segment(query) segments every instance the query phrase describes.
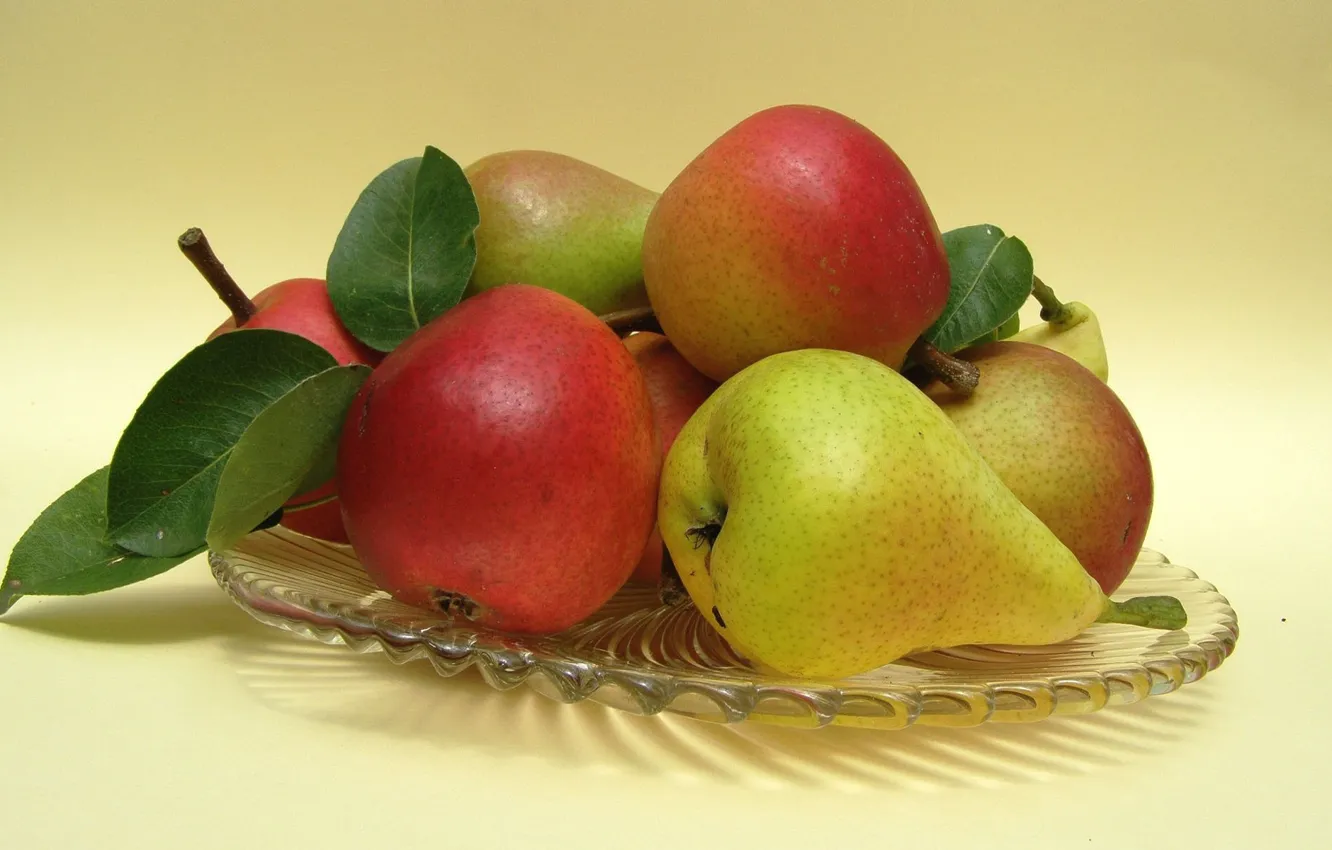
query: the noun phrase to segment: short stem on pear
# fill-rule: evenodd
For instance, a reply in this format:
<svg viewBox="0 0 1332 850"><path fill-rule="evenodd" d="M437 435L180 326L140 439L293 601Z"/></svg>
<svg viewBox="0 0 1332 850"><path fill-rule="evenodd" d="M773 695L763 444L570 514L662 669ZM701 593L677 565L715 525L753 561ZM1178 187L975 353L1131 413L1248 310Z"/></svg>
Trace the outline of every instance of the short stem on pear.
<svg viewBox="0 0 1332 850"><path fill-rule="evenodd" d="M258 309L230 275L212 249L202 230L196 227L189 229L178 238L178 245L183 254L187 257L210 285L235 318L237 327L242 326L257 313Z"/></svg>
<svg viewBox="0 0 1332 850"><path fill-rule="evenodd" d="M1033 276L1033 295L1041 306L1040 318L1046 322L1057 323L1065 321L1069 316L1069 309L1056 296L1053 290L1038 277Z"/></svg>
<svg viewBox="0 0 1332 850"><path fill-rule="evenodd" d="M913 344L909 352L909 357L922 371L939 380L952 390L967 395L971 394L979 384L980 370L973 364L947 354L922 337Z"/></svg>
<svg viewBox="0 0 1332 850"><path fill-rule="evenodd" d="M1133 625L1162 630L1176 630L1186 627L1188 620L1187 613L1177 598L1169 596L1142 596L1119 602L1107 599L1104 610L1096 622Z"/></svg>
<svg viewBox="0 0 1332 850"><path fill-rule="evenodd" d="M620 336L625 337L634 332L644 332L663 333L652 306L617 311L599 316L600 320L606 324Z"/></svg>

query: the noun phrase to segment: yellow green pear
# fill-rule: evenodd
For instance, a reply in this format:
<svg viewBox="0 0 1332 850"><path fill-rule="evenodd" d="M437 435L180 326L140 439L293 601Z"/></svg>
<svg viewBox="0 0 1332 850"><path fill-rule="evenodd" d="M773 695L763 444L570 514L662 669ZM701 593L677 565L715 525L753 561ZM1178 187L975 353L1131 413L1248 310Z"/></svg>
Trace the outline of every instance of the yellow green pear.
<svg viewBox="0 0 1332 850"><path fill-rule="evenodd" d="M695 605L736 650L758 665L797 678L841 678L872 670L922 649L979 643L1037 645L1067 640L1098 620L1178 629L1184 622L1183 608L1171 597L1150 597L1113 604L1063 544L1004 485L939 408L903 376L875 360L844 351L806 349L770 355L729 378L688 420L666 457L659 496L659 527L680 578Z"/></svg>
<svg viewBox="0 0 1332 850"><path fill-rule="evenodd" d="M477 258L466 295L470 296L507 283L526 283L562 293L600 315L649 305L643 278L641 252L645 224L659 194L576 158L550 151L516 150L487 155L464 169L477 201L481 221L476 231Z"/></svg>
<svg viewBox="0 0 1332 850"><path fill-rule="evenodd" d="M1108 381L1109 371L1107 354L1098 318L1086 304L1076 301L1060 302L1048 285L1036 277L1032 292L1042 305L1041 316L1043 322L1020 330L1006 337L1014 341L1036 344L1059 352L1073 359L1092 372L1103 382ZM998 339L1006 338L1002 334Z"/></svg>

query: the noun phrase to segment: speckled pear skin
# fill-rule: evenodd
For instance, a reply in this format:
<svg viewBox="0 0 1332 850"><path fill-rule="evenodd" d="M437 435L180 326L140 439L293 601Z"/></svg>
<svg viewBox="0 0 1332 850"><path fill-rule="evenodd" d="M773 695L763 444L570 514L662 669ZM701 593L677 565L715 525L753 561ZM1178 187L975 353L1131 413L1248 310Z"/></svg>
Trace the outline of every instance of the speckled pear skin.
<svg viewBox="0 0 1332 850"><path fill-rule="evenodd" d="M1153 506L1153 479L1150 458L1140 431L1123 402L1097 375L1066 355L1041 345L1010 340L985 344L957 354L980 369L980 384L970 397L963 397L936 383L925 389L1017 497L1069 547L1106 593L1113 593L1129 574L1144 541Z"/></svg>
<svg viewBox="0 0 1332 850"><path fill-rule="evenodd" d="M867 672L920 649L975 643L1045 644L1068 639L1096 620L1106 604L1102 593L1069 550L1012 495L941 410L903 376L873 359L843 351L810 349L771 355L730 378L691 416L666 457L659 497L659 523L663 538L694 604L741 654L770 669L798 678L840 678ZM722 526L710 545L696 530L719 520Z"/></svg>
<svg viewBox="0 0 1332 850"><path fill-rule="evenodd" d="M464 169L477 199L481 221L476 233L477 261L466 293L467 297L506 283L525 283L561 292L598 315L648 305L642 277L641 249L644 226L659 194L578 159L548 151L520 150L491 154Z"/></svg>
<svg viewBox="0 0 1332 850"><path fill-rule="evenodd" d="M911 344L942 314L949 294L950 273L942 238L922 191L899 156L870 129L835 111L807 105L781 105L754 113L724 133L688 164L661 194L644 230L643 267L648 292L662 328L678 349L700 371L719 382L769 354L807 347L854 351L899 369Z"/></svg>

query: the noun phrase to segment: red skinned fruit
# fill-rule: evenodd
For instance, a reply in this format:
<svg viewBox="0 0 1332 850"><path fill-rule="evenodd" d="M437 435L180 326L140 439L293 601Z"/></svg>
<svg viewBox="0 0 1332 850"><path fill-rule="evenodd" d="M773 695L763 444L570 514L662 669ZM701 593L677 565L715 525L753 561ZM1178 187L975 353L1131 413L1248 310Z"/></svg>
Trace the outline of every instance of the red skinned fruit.
<svg viewBox="0 0 1332 850"><path fill-rule="evenodd" d="M564 630L596 611L626 582L641 555L653 525L660 460L646 383L627 347L596 315L564 295L530 285L508 284L475 295L423 327L390 354L364 384L348 412L339 447L338 479L345 524L353 547L373 580L404 603L464 616L489 627L515 632L548 633Z"/></svg>
<svg viewBox="0 0 1332 850"><path fill-rule="evenodd" d="M324 280L313 278L295 278L272 284L251 298L247 297L218 260L201 231L193 227L180 237L179 246L230 309L233 315L207 336L209 340L240 327L281 330L301 336L325 349L341 365L363 364L374 367L384 356L360 342L347 329L336 314ZM340 543L347 543L334 481L329 481L311 491L294 496L284 507L288 509L311 504L298 510L286 510L281 521L283 526L306 535Z"/></svg>
<svg viewBox="0 0 1332 850"><path fill-rule="evenodd" d="M680 430L694 412L716 389L717 383L706 377L688 363L662 334L648 332L632 334L624 341L643 373L651 399L661 455L663 460ZM637 582L655 585L660 582L664 553L664 545L654 522L654 529L632 578Z"/></svg>
<svg viewBox="0 0 1332 850"><path fill-rule="evenodd" d="M1129 574L1144 541L1153 505L1154 486L1150 459L1142 435L1122 400L1096 374L1061 352L1031 343L1008 340L984 344L958 353L958 357L979 367L980 383L971 395L963 396L934 383L926 390L1021 502L1069 548L1106 594L1113 593Z"/></svg>
<svg viewBox="0 0 1332 850"><path fill-rule="evenodd" d="M805 348L841 349L868 356L899 370L912 343L943 313L951 279L943 240L920 188L896 153L872 131L841 114L819 107L788 105L757 112L723 134L687 166L665 190L648 219L641 256L648 295L667 337L697 369L719 382L771 353Z"/></svg>

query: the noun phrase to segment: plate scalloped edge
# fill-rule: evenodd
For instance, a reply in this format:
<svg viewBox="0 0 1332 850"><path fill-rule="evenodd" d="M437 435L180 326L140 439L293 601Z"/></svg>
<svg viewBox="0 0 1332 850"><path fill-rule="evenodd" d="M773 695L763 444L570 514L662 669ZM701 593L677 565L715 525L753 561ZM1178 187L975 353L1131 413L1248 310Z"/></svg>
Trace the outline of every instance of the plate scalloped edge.
<svg viewBox="0 0 1332 850"><path fill-rule="evenodd" d="M1146 548L1117 596L1170 592L1182 597L1191 618L1185 631L1165 633L1143 649L1145 629L1095 625L1073 641L1049 647L962 647L925 653L838 683L771 678L744 666L686 602L673 607L656 604L652 590L628 586L597 615L564 635L534 638L486 631L401 605L373 586L349 548L303 536L279 527L252 534L229 551L207 553L213 577L236 604L260 622L305 638L362 652L383 652L396 665L425 659L441 676L450 677L474 667L489 686L504 691L522 684L564 704L588 700L636 714L674 713L721 723L753 721L813 729L831 724L897 730L914 725L973 726L988 722L1034 722L1058 715L1084 714L1172 692L1213 672L1233 653L1239 636L1237 615L1213 585Z"/></svg>

